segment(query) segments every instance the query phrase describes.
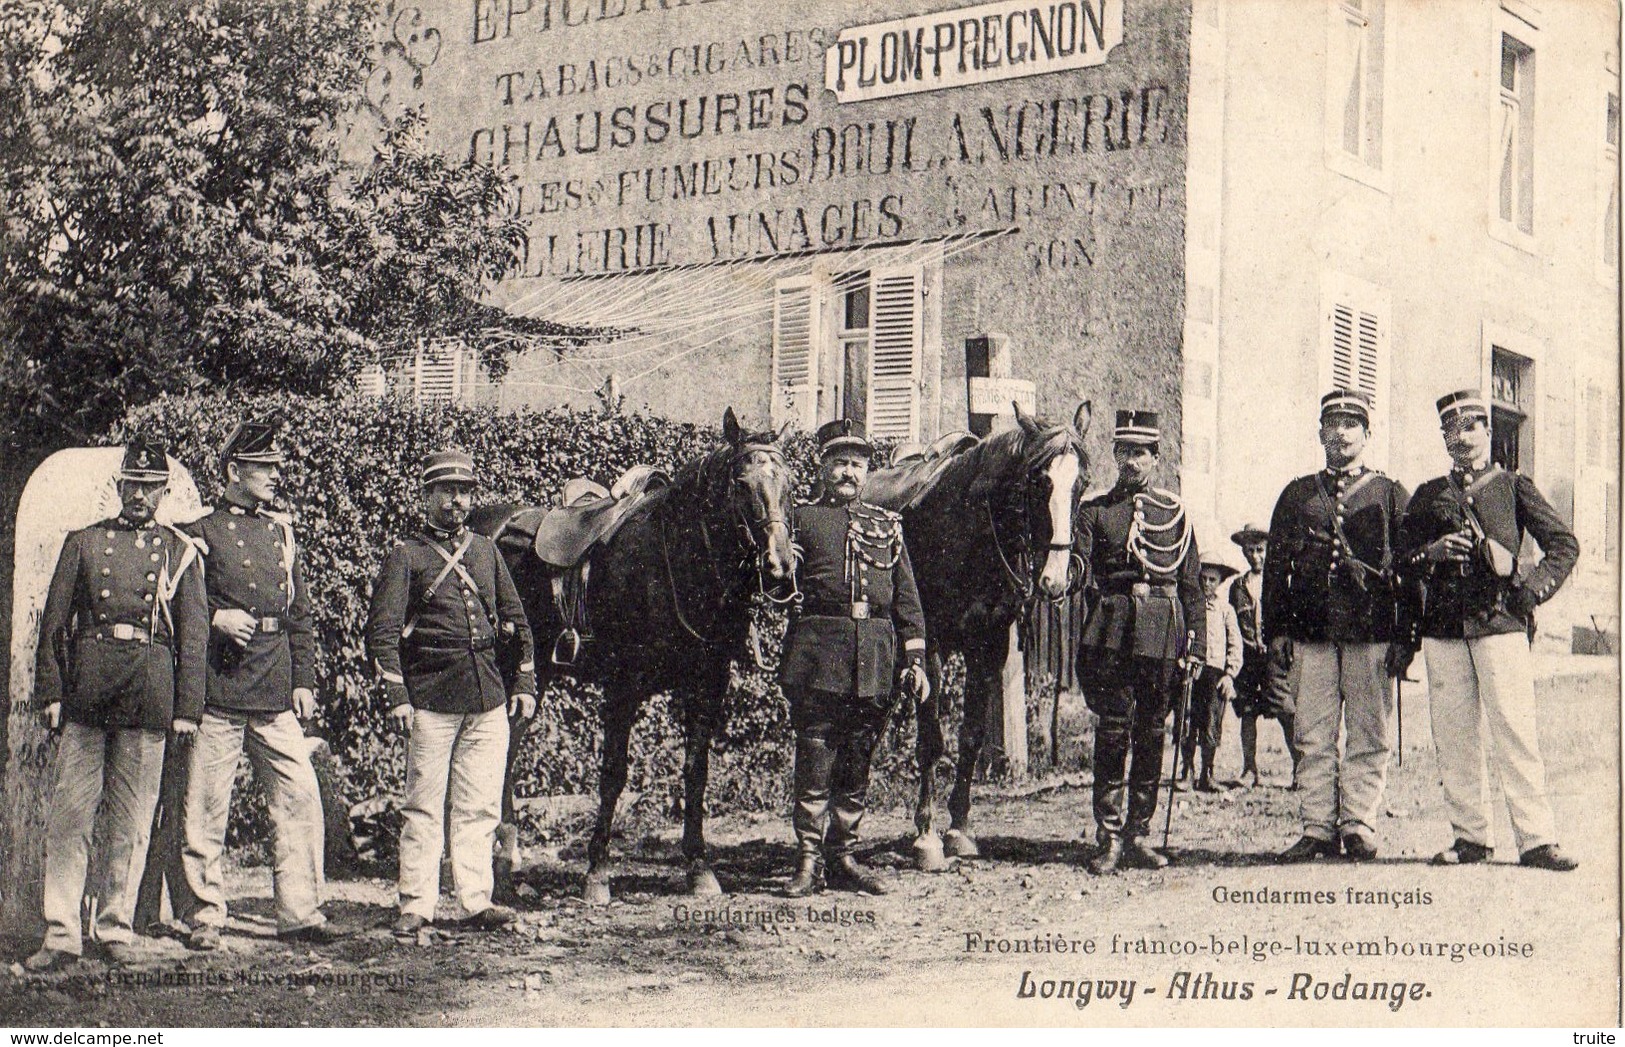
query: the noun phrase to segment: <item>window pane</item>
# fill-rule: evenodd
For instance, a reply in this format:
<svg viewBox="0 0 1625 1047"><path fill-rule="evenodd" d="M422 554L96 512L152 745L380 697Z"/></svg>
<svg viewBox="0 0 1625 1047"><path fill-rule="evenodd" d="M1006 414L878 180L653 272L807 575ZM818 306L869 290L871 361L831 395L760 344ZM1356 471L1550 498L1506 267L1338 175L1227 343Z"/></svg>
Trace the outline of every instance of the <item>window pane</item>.
<svg viewBox="0 0 1625 1047"><path fill-rule="evenodd" d="M1514 40L1508 36L1503 35L1501 59L1501 67L1500 82L1503 89L1509 91L1516 91L1518 66L1519 50Z"/></svg>
<svg viewBox="0 0 1625 1047"><path fill-rule="evenodd" d="M1363 28L1353 21L1345 21L1344 26L1345 45L1347 49L1347 85L1343 113L1343 147L1346 152L1358 158L1362 153L1362 126L1364 69L1363 52Z"/></svg>
<svg viewBox="0 0 1625 1047"><path fill-rule="evenodd" d="M1520 432L1522 419L1513 413L1497 407L1492 409L1492 439L1491 460L1508 470L1515 471L1519 468Z"/></svg>
<svg viewBox="0 0 1625 1047"><path fill-rule="evenodd" d="M844 297L843 328L851 330L868 328L870 323L870 289L866 279L864 282L846 292Z"/></svg>
<svg viewBox="0 0 1625 1047"><path fill-rule="evenodd" d="M1517 183L1517 158L1519 113L1516 101L1502 97L1502 123L1500 133L1500 147L1501 165L1499 181L1499 214L1502 220L1512 222L1515 212L1515 187Z"/></svg>

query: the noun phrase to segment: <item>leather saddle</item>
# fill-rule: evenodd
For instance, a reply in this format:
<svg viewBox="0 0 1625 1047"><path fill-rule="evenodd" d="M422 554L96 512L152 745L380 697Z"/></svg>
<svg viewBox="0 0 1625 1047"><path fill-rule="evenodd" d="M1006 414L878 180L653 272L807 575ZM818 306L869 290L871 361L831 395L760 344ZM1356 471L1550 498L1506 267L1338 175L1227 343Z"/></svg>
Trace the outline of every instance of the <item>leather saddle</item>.
<svg viewBox="0 0 1625 1047"><path fill-rule="evenodd" d="M637 465L628 470L609 488L585 478L573 478L565 483L562 494L562 505L557 509L529 511L541 513L535 525L532 549L543 562L555 568L568 569L582 563L594 547L611 539L633 511L657 491L669 485L669 478L655 466Z"/></svg>
<svg viewBox="0 0 1625 1047"><path fill-rule="evenodd" d="M901 444L894 450L893 464L870 475L864 485L863 501L898 512L913 508L928 495L954 458L980 443L980 438L968 432L958 431L943 435L928 445Z"/></svg>

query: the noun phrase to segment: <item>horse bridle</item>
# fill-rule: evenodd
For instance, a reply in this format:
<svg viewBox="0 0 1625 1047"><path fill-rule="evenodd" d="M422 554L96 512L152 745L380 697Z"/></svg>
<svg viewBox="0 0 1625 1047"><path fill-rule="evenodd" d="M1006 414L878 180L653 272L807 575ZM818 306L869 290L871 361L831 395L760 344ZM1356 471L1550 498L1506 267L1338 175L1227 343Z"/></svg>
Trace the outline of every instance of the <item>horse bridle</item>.
<svg viewBox="0 0 1625 1047"><path fill-rule="evenodd" d="M986 503L989 526L995 548L1013 591L1019 595L1024 604L1032 601L1038 588L1035 580L1038 568L1030 562L1023 564L1025 570L1018 570L1007 554L999 530L990 495ZM1029 506L1032 493L1032 478L1057 455L1048 455L1037 459L1024 469L1020 487L1019 508L1025 540L1016 556L1017 564L1031 560L1031 514ZM1081 590L1085 573L1081 558L1070 544L1051 540L1045 547L1046 552L1068 551L1076 569L1069 565L1067 587L1056 595L1045 597L1049 602L1058 604ZM1080 441L1069 440L1069 445L1079 457L1081 466L1084 455ZM1043 436L1042 443L1046 445L1058 430L1053 430Z"/></svg>
<svg viewBox="0 0 1625 1047"><path fill-rule="evenodd" d="M783 526L793 545L794 532L786 516L775 513L759 518L753 517L735 498L729 499L739 530L743 532L756 564L758 595L773 603L784 604L802 600L793 572L791 576L791 592L784 598L776 597L768 588L763 572L761 554L765 551L766 535L773 526ZM658 529L671 597L678 622L691 637L707 646L715 646L722 642L721 638L705 635L690 622L684 613L671 560L665 520L661 519ZM707 632L714 628L723 603L727 600L728 585L722 574L706 515L703 511L699 517L699 525L708 563L719 590L718 605ZM750 443L739 446L728 459L727 471L730 484L738 482L737 469L752 453L766 453L776 464L785 465L782 451L774 445ZM702 475L701 490L707 492L711 486ZM762 663L759 652L756 661Z"/></svg>

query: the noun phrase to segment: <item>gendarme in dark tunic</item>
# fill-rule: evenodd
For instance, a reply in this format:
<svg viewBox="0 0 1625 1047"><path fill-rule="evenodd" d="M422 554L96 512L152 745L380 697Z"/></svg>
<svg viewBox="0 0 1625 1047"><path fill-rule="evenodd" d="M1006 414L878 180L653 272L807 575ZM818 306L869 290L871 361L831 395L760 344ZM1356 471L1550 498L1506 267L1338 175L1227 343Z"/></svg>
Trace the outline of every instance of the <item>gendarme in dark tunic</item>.
<svg viewBox="0 0 1625 1047"><path fill-rule="evenodd" d="M1576 564L1580 549L1573 533L1528 477L1493 464L1483 470L1458 469L1419 486L1405 518L1401 545L1408 555L1407 572L1422 581L1426 595L1420 623L1420 635L1438 638L1467 638L1526 631L1532 611L1557 591ZM1500 577L1482 554L1462 564L1444 564L1429 569L1420 552L1427 544L1450 533L1469 531L1468 512L1472 511L1487 538L1495 540L1504 550L1519 551L1526 531L1534 537L1543 554L1539 563L1516 576Z"/></svg>
<svg viewBox="0 0 1625 1047"><path fill-rule="evenodd" d="M367 644L392 708L409 700L414 707L444 713L482 713L503 705L510 694L535 694L533 642L521 600L503 559L490 539L464 528L453 535L428 528L391 549L378 579L367 625ZM519 668L505 690L495 651L500 632L503 641L519 643ZM449 572L427 599L426 592L447 563L436 547L453 557L465 540L469 545L460 562L472 587L455 571ZM409 621L412 625L409 636L401 636Z"/></svg>
<svg viewBox="0 0 1625 1047"><path fill-rule="evenodd" d="M786 690L814 690L865 698L892 693L899 645L924 647L924 619L898 514L860 502L847 506L819 503L796 507L793 515L796 540L802 551L797 580L805 599L787 635L780 679Z"/></svg>
<svg viewBox="0 0 1625 1047"><path fill-rule="evenodd" d="M200 563L187 538L173 528L152 521L138 528L119 516L67 535L56 567L43 614L36 668L36 701L42 706L61 701L65 720L96 728L139 728L166 732L174 719L199 721L204 703L204 649L209 628Z"/></svg>
<svg viewBox="0 0 1625 1047"><path fill-rule="evenodd" d="M203 545L207 566L206 584L210 616L221 610L241 610L260 620L246 646L218 632L211 634L208 656L207 705L237 712L280 712L292 708L291 693L294 688L315 689L314 651L309 594L305 582L303 552L297 547L290 520L281 513L229 504L187 527L188 532Z"/></svg>
<svg viewBox="0 0 1625 1047"><path fill-rule="evenodd" d="M1411 623L1393 583L1397 530L1409 500L1404 487L1379 471L1358 465L1348 470L1326 469L1291 481L1279 497L1269 529L1270 545L1264 568L1262 595L1264 644L1283 636L1299 641L1319 643L1381 643L1410 641Z"/></svg>

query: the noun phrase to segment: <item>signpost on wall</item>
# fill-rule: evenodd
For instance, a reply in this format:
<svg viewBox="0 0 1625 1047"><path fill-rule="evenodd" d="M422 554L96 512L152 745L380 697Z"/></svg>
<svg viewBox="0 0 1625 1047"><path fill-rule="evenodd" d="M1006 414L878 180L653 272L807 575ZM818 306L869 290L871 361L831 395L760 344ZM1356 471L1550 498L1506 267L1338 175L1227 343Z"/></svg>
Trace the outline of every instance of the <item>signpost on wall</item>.
<svg viewBox="0 0 1625 1047"><path fill-rule="evenodd" d="M968 429L984 438L999 428L1013 424L1014 414L1013 402L1020 403L1023 411L1036 415L1036 383L1011 377L1012 362L1009 336L997 332L966 339ZM990 742L1005 753L1012 775L1025 778L1027 768L1025 663L1019 645L1019 621L1011 625L1007 657L1002 674L1002 701L989 707L987 728Z"/></svg>

